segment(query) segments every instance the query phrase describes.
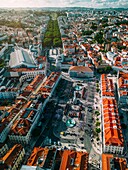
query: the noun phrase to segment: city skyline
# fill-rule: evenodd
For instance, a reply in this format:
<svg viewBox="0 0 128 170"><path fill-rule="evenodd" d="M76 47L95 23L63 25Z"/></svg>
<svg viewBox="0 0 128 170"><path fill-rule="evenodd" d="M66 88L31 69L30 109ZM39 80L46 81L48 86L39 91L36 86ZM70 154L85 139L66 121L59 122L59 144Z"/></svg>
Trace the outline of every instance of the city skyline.
<svg viewBox="0 0 128 170"><path fill-rule="evenodd" d="M1 8L4 7L82 7L103 8L122 8L128 8L128 1L126 0L83 0L85 1L81 0L50 0L21 0L23 1L17 0L8 0L5 2L6 1L2 1L0 6Z"/></svg>
<svg viewBox="0 0 128 170"><path fill-rule="evenodd" d="M128 21L128 13L127 2L123 0L89 0L59 0L10 0L6 0L6 4L1 0L0 11L0 170L34 170L38 169L42 170L46 169L59 170L77 169L82 170L111 170L111 168L117 170L128 170L128 113Z"/></svg>

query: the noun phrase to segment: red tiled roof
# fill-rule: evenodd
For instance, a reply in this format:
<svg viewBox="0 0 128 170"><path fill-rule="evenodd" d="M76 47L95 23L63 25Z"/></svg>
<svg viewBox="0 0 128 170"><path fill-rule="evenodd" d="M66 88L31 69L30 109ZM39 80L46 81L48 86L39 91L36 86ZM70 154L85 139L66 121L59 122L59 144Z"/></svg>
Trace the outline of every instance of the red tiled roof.
<svg viewBox="0 0 128 170"><path fill-rule="evenodd" d="M114 155L110 154L102 154L102 170L111 170L111 164L110 166L111 162L113 162L113 164L118 165L119 169L122 170L128 170L126 160L125 158L114 157ZM113 161L111 161L112 159Z"/></svg>
<svg viewBox="0 0 128 170"><path fill-rule="evenodd" d="M128 88L128 73L126 73L120 72L119 75L118 84L120 89L121 88ZM127 83L126 84L126 82L127 82Z"/></svg>
<svg viewBox="0 0 128 170"><path fill-rule="evenodd" d="M114 94L114 85L112 79L108 79L108 77L104 74L101 75L102 87L102 96L112 96L113 98Z"/></svg>
<svg viewBox="0 0 128 170"><path fill-rule="evenodd" d="M39 93L50 93L53 87L60 75L60 73L58 72L52 72L45 82L44 82L40 88Z"/></svg>
<svg viewBox="0 0 128 170"><path fill-rule="evenodd" d="M60 170L72 169L73 167L74 164L74 168L77 167L77 170L87 170L88 164L88 153L84 152L81 152L69 150L64 150L64 152L62 158L61 164L60 166ZM74 163L72 164L71 162L73 161Z"/></svg>
<svg viewBox="0 0 128 170"><path fill-rule="evenodd" d="M19 144L17 144L13 146L7 153L4 157L0 158L0 161L5 162L3 163L9 166L13 167L17 158L21 152L21 150L24 148ZM1 167L1 163L0 165L0 169L2 170Z"/></svg>
<svg viewBox="0 0 128 170"><path fill-rule="evenodd" d="M104 98L102 99L103 109L103 113L104 127L104 131L105 145L124 146L122 145L124 145L124 141L121 128L120 121L118 113L117 104L115 99L109 98Z"/></svg>
<svg viewBox="0 0 128 170"><path fill-rule="evenodd" d="M19 119L21 120L16 120L13 125L13 126L10 131L10 135L19 135L26 136L26 135L28 132L30 128L31 124L31 122L29 120L25 119Z"/></svg>
<svg viewBox="0 0 128 170"><path fill-rule="evenodd" d="M43 160L41 164L42 167L44 163L48 153L49 149L45 148L37 147L35 147L32 152L27 162L27 165L30 166L37 166L38 164L39 157L41 159L42 157Z"/></svg>
<svg viewBox="0 0 128 170"><path fill-rule="evenodd" d="M84 72L93 72L89 67L81 66L72 66L68 69L71 71Z"/></svg>
<svg viewBox="0 0 128 170"><path fill-rule="evenodd" d="M41 74L39 75L37 75L34 79L25 89L25 91L31 91L36 90L37 86L41 83L45 76Z"/></svg>

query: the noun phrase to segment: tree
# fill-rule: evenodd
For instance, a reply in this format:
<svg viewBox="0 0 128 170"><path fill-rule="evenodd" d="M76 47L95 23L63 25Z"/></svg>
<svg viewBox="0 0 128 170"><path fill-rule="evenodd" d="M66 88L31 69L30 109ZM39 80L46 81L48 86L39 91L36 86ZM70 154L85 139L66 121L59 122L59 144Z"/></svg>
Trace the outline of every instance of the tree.
<svg viewBox="0 0 128 170"><path fill-rule="evenodd" d="M82 34L83 36L86 35L90 35L94 32L91 30L86 30L88 31L82 30Z"/></svg>
<svg viewBox="0 0 128 170"><path fill-rule="evenodd" d="M96 128L95 130L98 134L99 132L100 134L101 130L100 128Z"/></svg>
<svg viewBox="0 0 128 170"><path fill-rule="evenodd" d="M98 136L96 139L98 142L100 140Z"/></svg>
<svg viewBox="0 0 128 170"><path fill-rule="evenodd" d="M91 29L96 30L97 29L97 25L93 23L92 24Z"/></svg>
<svg viewBox="0 0 128 170"><path fill-rule="evenodd" d="M52 44L52 39L50 38L45 38L43 44L45 47L50 47Z"/></svg>
<svg viewBox="0 0 128 170"><path fill-rule="evenodd" d="M111 66L106 66L104 69L104 71L108 73L109 72L112 70Z"/></svg>
<svg viewBox="0 0 128 170"><path fill-rule="evenodd" d="M95 113L96 114L98 114L100 112L96 110Z"/></svg>
<svg viewBox="0 0 128 170"><path fill-rule="evenodd" d="M3 25L8 27L19 28L25 28L27 26L24 24L20 22L22 21L17 21L11 20L13 21L4 20L0 20L0 25Z"/></svg>
<svg viewBox="0 0 128 170"><path fill-rule="evenodd" d="M104 42L103 37L103 33L102 32L98 32L95 36L94 38L98 43L102 44Z"/></svg>
<svg viewBox="0 0 128 170"><path fill-rule="evenodd" d="M100 89L98 88L96 90L98 93Z"/></svg>
<svg viewBox="0 0 128 170"><path fill-rule="evenodd" d="M52 38L53 37L53 33L49 31L47 31L45 35L46 38Z"/></svg>
<svg viewBox="0 0 128 170"><path fill-rule="evenodd" d="M105 23L102 25L105 29L105 27L109 26L108 23Z"/></svg>
<svg viewBox="0 0 128 170"><path fill-rule="evenodd" d="M60 47L62 44L61 40L58 38L54 38L53 41L53 46L56 47Z"/></svg>
<svg viewBox="0 0 128 170"><path fill-rule="evenodd" d="M101 114L98 112L97 115L98 116Z"/></svg>
<svg viewBox="0 0 128 170"><path fill-rule="evenodd" d="M55 20L50 19L47 27L47 30L44 36L45 38L44 39L43 46L46 47L46 46L51 47L51 46L58 47L62 47L61 35L60 32L58 24L58 22L59 21Z"/></svg>
<svg viewBox="0 0 128 170"><path fill-rule="evenodd" d="M97 118L96 121L99 121L99 118Z"/></svg>
<svg viewBox="0 0 128 170"><path fill-rule="evenodd" d="M96 126L100 126L100 122L96 122Z"/></svg>
<svg viewBox="0 0 128 170"><path fill-rule="evenodd" d="M113 74L117 74L117 71L115 70L113 70Z"/></svg>
<svg viewBox="0 0 128 170"><path fill-rule="evenodd" d="M122 21L119 21L115 24L118 26L122 24L124 24L128 25L128 21L126 20Z"/></svg>
<svg viewBox="0 0 128 170"><path fill-rule="evenodd" d="M118 48L119 50L126 49L126 46L118 46Z"/></svg>
<svg viewBox="0 0 128 170"><path fill-rule="evenodd" d="M5 64L3 59L0 59L0 68L2 68L6 65Z"/></svg>
<svg viewBox="0 0 128 170"><path fill-rule="evenodd" d="M99 85L97 82L97 87L98 89Z"/></svg>
<svg viewBox="0 0 128 170"><path fill-rule="evenodd" d="M112 69L112 67L110 66L105 66L104 68L100 68L96 71L99 73L109 73Z"/></svg>

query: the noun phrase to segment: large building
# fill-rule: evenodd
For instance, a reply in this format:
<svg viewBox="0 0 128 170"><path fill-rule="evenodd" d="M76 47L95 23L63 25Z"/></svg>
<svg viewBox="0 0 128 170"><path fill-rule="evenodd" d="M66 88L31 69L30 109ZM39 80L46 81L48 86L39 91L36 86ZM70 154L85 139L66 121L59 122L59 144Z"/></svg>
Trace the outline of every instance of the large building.
<svg viewBox="0 0 128 170"><path fill-rule="evenodd" d="M111 63L111 65L114 61L115 56L116 58L116 53L115 53L108 51L106 54L106 55L109 61L110 59Z"/></svg>
<svg viewBox="0 0 128 170"><path fill-rule="evenodd" d="M10 92L7 88L5 91L0 91L0 99L14 99L18 93L17 92L12 90L12 92L10 89Z"/></svg>
<svg viewBox="0 0 128 170"><path fill-rule="evenodd" d="M24 67L31 68L36 68L36 62L34 58L31 53L28 53L28 51L22 48L16 47L15 46L14 52L11 53L10 56L11 54L10 58L9 65L11 68L20 68Z"/></svg>
<svg viewBox="0 0 128 170"><path fill-rule="evenodd" d="M55 148L51 149L45 148L38 147L40 148L34 148L34 149L31 154L27 162L27 165L23 165L21 169L21 170L26 169L33 169L33 167L38 167L43 170L43 169L56 170L74 170L72 169L81 170L87 170L88 168L88 156L89 156L87 152L78 151L70 150L58 150Z"/></svg>
<svg viewBox="0 0 128 170"><path fill-rule="evenodd" d="M80 78L85 77L93 77L94 75L93 71L88 67L82 66L71 66L69 69L69 75L72 77L82 77Z"/></svg>
<svg viewBox="0 0 128 170"><path fill-rule="evenodd" d="M31 136L32 130L33 130L39 121L40 115L41 117L42 109L42 103L37 102L39 101L33 101L35 102L28 101L29 105L27 109L23 112L20 118L21 119L19 119L14 122L9 134L9 138L11 141L23 144L28 144L29 140L30 142Z"/></svg>
<svg viewBox="0 0 128 170"><path fill-rule="evenodd" d="M15 120L19 117L21 113L20 111L21 107L20 108L21 104L17 103L16 105L11 107L10 109L3 118L0 122L0 142L1 142L3 143L6 139L9 132ZM25 102L22 100L23 103L22 104ZM20 100L19 102L21 102Z"/></svg>
<svg viewBox="0 0 128 170"><path fill-rule="evenodd" d="M101 77L101 86L102 104L102 112L103 130L103 152L106 153L115 153L122 154L124 149L124 140L123 136L122 131L119 114L118 111L117 103L115 99L114 88L114 86L113 79L104 74L102 74Z"/></svg>
<svg viewBox="0 0 128 170"><path fill-rule="evenodd" d="M17 144L15 145L9 150L8 151L4 156L0 158L0 169L3 170L15 170L19 169L23 160L25 154L25 150L24 149L20 144Z"/></svg>
<svg viewBox="0 0 128 170"><path fill-rule="evenodd" d="M0 157L4 156L7 152L9 149L7 144L6 143L5 141L4 143L0 143Z"/></svg>
<svg viewBox="0 0 128 170"><path fill-rule="evenodd" d="M118 79L117 83L118 91L119 104L122 105L127 105L128 103L128 73L120 72L118 74Z"/></svg>
<svg viewBox="0 0 128 170"><path fill-rule="evenodd" d="M62 156L61 164L60 165L60 169L58 170L64 170L68 169L71 170L77 168L79 170L87 170L88 168L88 153L80 151L65 150Z"/></svg>
<svg viewBox="0 0 128 170"><path fill-rule="evenodd" d="M114 99L109 98L104 98L102 99L103 123L103 151L106 153L114 153L123 154L124 144L124 140L122 132L120 120L118 112L116 100Z"/></svg>
<svg viewBox="0 0 128 170"><path fill-rule="evenodd" d="M61 80L61 74L58 72L52 72L46 80L42 85L40 89L39 90L40 95L41 94L45 94L49 96L50 97L51 97L60 80Z"/></svg>
<svg viewBox="0 0 128 170"><path fill-rule="evenodd" d="M101 89L102 97L114 97L114 87L113 80L108 78L105 74L102 74L101 77Z"/></svg>
<svg viewBox="0 0 128 170"><path fill-rule="evenodd" d="M114 155L112 154L102 154L102 170L128 170L127 163L126 159L124 158L114 157Z"/></svg>

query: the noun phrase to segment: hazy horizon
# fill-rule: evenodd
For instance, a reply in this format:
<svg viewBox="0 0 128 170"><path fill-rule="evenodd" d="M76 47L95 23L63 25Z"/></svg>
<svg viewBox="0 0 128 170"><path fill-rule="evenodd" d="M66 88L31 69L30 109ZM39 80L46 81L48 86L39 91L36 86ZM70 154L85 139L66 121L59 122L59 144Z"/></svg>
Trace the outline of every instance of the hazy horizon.
<svg viewBox="0 0 128 170"><path fill-rule="evenodd" d="M128 8L128 1L126 0L21 0L6 0L6 3L5 1L1 1L0 4L0 8L24 8L28 7L30 8L34 8L52 7L79 7L96 8Z"/></svg>

